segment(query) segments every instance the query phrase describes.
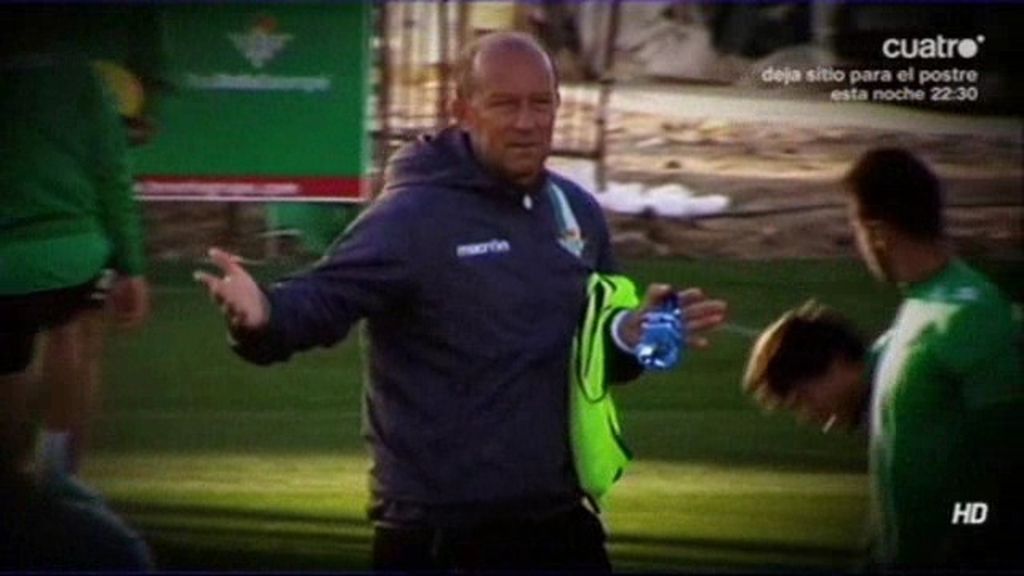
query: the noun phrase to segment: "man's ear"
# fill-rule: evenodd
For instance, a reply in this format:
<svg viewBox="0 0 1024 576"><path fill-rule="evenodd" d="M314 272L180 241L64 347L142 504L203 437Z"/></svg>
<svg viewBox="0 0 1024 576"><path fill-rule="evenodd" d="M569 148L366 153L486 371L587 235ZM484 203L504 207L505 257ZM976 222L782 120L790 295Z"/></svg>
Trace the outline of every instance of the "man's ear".
<svg viewBox="0 0 1024 576"><path fill-rule="evenodd" d="M451 115L459 125L465 127L469 113L469 103L461 96L457 96L450 102L450 113Z"/></svg>
<svg viewBox="0 0 1024 576"><path fill-rule="evenodd" d="M886 223L879 220L871 220L863 222L866 231L869 243L873 250L877 253L883 253L888 249L891 231L890 227Z"/></svg>

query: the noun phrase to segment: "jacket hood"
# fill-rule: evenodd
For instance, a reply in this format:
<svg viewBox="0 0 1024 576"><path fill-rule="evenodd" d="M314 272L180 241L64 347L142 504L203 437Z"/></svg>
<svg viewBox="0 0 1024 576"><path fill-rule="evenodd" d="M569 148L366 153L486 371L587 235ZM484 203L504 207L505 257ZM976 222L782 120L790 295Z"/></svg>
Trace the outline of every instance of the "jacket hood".
<svg viewBox="0 0 1024 576"><path fill-rule="evenodd" d="M471 149L468 133L456 126L451 126L435 134L424 135L399 149L388 162L385 177L385 192L396 192L406 188L427 186L483 192L499 190L518 191L521 195L525 190L488 172L476 159Z"/></svg>

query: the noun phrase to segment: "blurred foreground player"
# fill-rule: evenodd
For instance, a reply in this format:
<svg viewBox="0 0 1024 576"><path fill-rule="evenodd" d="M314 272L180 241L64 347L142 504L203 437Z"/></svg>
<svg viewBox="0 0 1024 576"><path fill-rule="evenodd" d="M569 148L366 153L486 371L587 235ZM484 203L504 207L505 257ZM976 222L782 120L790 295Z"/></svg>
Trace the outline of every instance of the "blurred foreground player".
<svg viewBox="0 0 1024 576"><path fill-rule="evenodd" d="M58 48L62 24L58 7L16 7L3 14L4 34L0 36L0 165L0 389L0 417L14 421L28 418L32 391L28 372L39 331L64 325L105 297L108 289L100 284L104 268L113 267L120 275L109 290L119 319L130 325L141 323L148 310L148 286L144 279L141 229L127 164L126 135L110 97L90 63Z"/></svg>
<svg viewBox="0 0 1024 576"><path fill-rule="evenodd" d="M3 12L0 40L0 197L0 570L144 570L152 566L145 544L88 491L65 482L41 481L30 460L36 421L30 409L31 389L27 371L34 353L36 335L43 329L64 325L105 295L97 281L108 262L125 275L114 287L114 304L122 319L130 323L143 319L148 305L148 292L142 275L141 233L126 165L125 134L110 100L89 62L53 49L60 37L62 22L58 8L20 6Z"/></svg>
<svg viewBox="0 0 1024 576"><path fill-rule="evenodd" d="M37 471L45 477L67 485L63 477L77 475L90 436L92 420L98 407L102 377L102 359L109 311L106 298L97 297L75 317L66 323L49 329L40 340L41 348L38 358L42 395L42 426L36 456ZM153 90L161 86L153 82L145 83L127 67L113 61L101 60L90 63L113 99L130 146L141 146L151 141L156 131L156 124L148 113ZM100 297L115 278L114 270L106 270L101 277Z"/></svg>
<svg viewBox="0 0 1024 576"><path fill-rule="evenodd" d="M29 420L0 419L0 572L13 571L17 572L62 570L75 571L118 571L139 572L153 569L153 564L147 545L101 501L69 497L63 488L53 483L40 482L33 472L30 459L35 427Z"/></svg>
<svg viewBox="0 0 1024 576"><path fill-rule="evenodd" d="M870 434L871 521L874 568L909 569L932 568L995 569L1024 568L1024 499L1024 358L1021 320L1010 301L987 279L953 255L944 237L939 182L928 167L908 151L878 148L861 156L843 181L849 194L850 219L861 255L874 276L898 286L904 297L892 326L867 352L853 329L837 314L812 303L787 314L762 334L751 355L745 379L747 389L769 404L786 406L825 426L853 427L863 422Z"/></svg>

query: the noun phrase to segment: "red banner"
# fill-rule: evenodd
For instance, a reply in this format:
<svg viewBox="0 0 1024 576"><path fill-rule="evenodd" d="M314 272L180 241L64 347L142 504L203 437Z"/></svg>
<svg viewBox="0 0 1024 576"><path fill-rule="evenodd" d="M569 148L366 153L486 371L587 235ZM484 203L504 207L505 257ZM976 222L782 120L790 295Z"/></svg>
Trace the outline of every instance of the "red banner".
<svg viewBox="0 0 1024 576"><path fill-rule="evenodd" d="M137 196L141 199L152 201L297 201L305 202L330 201L343 201L360 202L369 198L369 184L367 180L358 178L325 177L211 177L142 175L136 178L135 188Z"/></svg>

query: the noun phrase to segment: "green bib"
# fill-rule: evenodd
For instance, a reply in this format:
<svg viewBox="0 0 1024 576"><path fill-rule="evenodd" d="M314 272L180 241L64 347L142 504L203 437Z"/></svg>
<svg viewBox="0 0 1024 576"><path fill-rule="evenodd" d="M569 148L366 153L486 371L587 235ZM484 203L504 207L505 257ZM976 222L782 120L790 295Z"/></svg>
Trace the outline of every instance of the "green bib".
<svg viewBox="0 0 1024 576"><path fill-rule="evenodd" d="M605 375L605 345L610 324L619 312L634 308L639 304L634 284L626 277L594 273L588 279L588 299L585 317L573 340L570 382L570 433L575 465L581 488L598 502L622 475L632 456L623 439L615 407Z"/></svg>

